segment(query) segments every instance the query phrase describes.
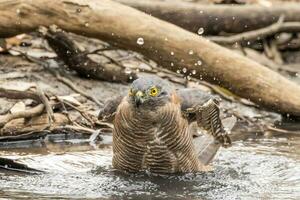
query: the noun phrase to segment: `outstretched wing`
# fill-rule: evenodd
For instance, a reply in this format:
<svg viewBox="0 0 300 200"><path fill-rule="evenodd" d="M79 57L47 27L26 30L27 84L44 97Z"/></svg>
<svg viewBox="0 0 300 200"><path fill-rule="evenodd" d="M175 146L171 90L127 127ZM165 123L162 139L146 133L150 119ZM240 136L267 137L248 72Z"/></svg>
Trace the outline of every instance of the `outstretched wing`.
<svg viewBox="0 0 300 200"><path fill-rule="evenodd" d="M113 122L115 115L116 112L119 105L124 97L120 95L108 100L108 101L105 102L104 106L100 111L98 117L99 120L109 122Z"/></svg>
<svg viewBox="0 0 300 200"><path fill-rule="evenodd" d="M231 141L229 136L225 130L221 121L220 116L219 103L217 99L213 95L209 94L197 89L184 89L176 91L181 100L181 108L184 115L190 123L196 121L199 127L205 130L209 134L195 139L194 143L198 151L199 158L204 164L208 164L212 159L215 155L221 145L226 147L230 145Z"/></svg>

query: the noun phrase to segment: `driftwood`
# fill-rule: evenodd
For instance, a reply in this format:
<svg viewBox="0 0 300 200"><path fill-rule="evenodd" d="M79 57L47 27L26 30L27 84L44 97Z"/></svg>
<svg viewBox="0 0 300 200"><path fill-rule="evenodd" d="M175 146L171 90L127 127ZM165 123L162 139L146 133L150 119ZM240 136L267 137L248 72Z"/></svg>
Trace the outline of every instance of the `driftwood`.
<svg viewBox="0 0 300 200"><path fill-rule="evenodd" d="M214 83L219 84L237 94L269 109L279 112L300 116L300 87L287 79L263 66L247 58L211 42L206 39L148 15L127 6L114 2L106 0L98 1L69 0L59 1L60 0L49 1L45 0L35 1L18 0L14 1L5 0L0 2L0 36L6 36L35 30L40 25L48 26L52 24L56 24L68 31L104 40L121 48L130 49L141 53L157 62L162 66L171 70L176 71L180 69L187 75L193 76ZM287 20L291 14L300 7L295 6L290 8L286 16ZM16 21L21 23L10 23Z"/></svg>
<svg viewBox="0 0 300 200"><path fill-rule="evenodd" d="M40 104L35 107L27 110L14 113L9 113L3 116L0 116L0 128L2 127L9 122L14 119L23 118L31 118L40 115L44 110L44 105L42 104Z"/></svg>
<svg viewBox="0 0 300 200"><path fill-rule="evenodd" d="M238 34L230 36L217 36L207 37L212 41L221 44L231 44L240 42L244 41L248 41L261 40L267 37L267 36L274 35L277 33L286 32L300 32L300 22L288 22L282 23L281 19L278 22L267 27Z"/></svg>
<svg viewBox="0 0 300 200"><path fill-rule="evenodd" d="M50 123L49 118L47 114L44 114L31 118L24 123L23 121L16 119L9 122L5 124L5 126L1 129L0 130L0 135L2 136L15 135L20 135L26 133L35 132L39 131L50 130L50 131L62 126L70 124L70 120L64 115L59 113L54 113L54 119L50 127Z"/></svg>
<svg viewBox="0 0 300 200"><path fill-rule="evenodd" d="M61 30L57 29L54 25L48 30L42 30L45 38L46 38L49 44L59 57L67 64L69 68L74 70L82 76L84 76L102 80L117 82L130 82L136 78L136 74L132 73L126 73L125 68L121 66L114 63L102 65L92 60L87 56L87 52L82 52L73 40L69 38L67 34Z"/></svg>
<svg viewBox="0 0 300 200"><path fill-rule="evenodd" d="M172 23L193 32L198 32L199 28L203 28L206 35L214 35L221 32L238 33L265 27L274 23L279 19L280 15L285 15L285 21L300 21L300 8L299 4L283 4L267 7L256 5L204 5L193 3L184 2L178 3L180 2L175 3L149 0L115 0L117 1L145 12L154 16Z"/></svg>

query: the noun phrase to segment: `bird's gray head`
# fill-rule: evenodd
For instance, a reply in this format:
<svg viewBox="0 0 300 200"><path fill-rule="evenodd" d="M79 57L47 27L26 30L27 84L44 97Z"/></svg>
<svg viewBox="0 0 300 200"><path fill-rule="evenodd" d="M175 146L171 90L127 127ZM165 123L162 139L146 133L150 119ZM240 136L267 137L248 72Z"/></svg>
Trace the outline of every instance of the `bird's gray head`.
<svg viewBox="0 0 300 200"><path fill-rule="evenodd" d="M160 78L156 76L144 76L146 77L141 77L135 80L132 84L129 93L129 99L133 106L139 109L148 109L155 110L157 107L165 105L166 103L170 101L171 94L174 90L173 88L167 81Z"/></svg>

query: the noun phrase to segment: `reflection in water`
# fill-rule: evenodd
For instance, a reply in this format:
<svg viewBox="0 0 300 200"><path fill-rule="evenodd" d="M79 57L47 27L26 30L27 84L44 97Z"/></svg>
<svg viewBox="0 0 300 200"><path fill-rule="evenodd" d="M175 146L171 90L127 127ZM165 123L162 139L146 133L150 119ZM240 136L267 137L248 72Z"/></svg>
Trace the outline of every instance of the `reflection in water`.
<svg viewBox="0 0 300 200"><path fill-rule="evenodd" d="M40 175L7 174L0 172L0 197L22 197L46 199L53 198L65 199L76 198L123 199L218 199L300 199L300 154L299 150L300 138L278 139L261 139L235 143L232 148L222 150L214 163L214 171L207 173L185 174L158 176L145 173L135 174L127 174L111 169L111 139L107 136L97 149L93 149L85 140L75 142L71 140L67 143L48 143L38 147L26 149L11 149L0 151L0 156L15 158L35 168L47 171L47 173Z"/></svg>

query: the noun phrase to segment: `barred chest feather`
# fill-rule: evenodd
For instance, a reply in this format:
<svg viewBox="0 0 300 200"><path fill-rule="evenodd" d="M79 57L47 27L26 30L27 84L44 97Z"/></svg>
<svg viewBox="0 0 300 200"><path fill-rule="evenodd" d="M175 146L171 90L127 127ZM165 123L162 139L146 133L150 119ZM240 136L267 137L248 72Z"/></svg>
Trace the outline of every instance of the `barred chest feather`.
<svg viewBox="0 0 300 200"><path fill-rule="evenodd" d="M188 132L188 121L181 116L180 104L169 103L155 111L149 111L146 113L142 113L130 107L131 106L127 101L123 101L120 105L115 116L113 138L113 149L114 153L113 160L113 166L118 169L134 172L143 170L147 170L156 173L194 172L196 171L200 171L202 166L197 157L192 141L192 137Z"/></svg>

